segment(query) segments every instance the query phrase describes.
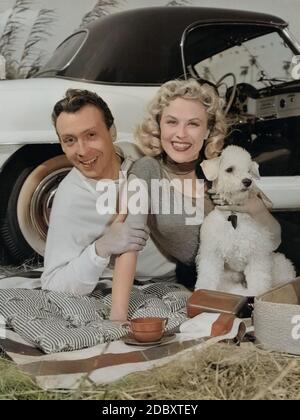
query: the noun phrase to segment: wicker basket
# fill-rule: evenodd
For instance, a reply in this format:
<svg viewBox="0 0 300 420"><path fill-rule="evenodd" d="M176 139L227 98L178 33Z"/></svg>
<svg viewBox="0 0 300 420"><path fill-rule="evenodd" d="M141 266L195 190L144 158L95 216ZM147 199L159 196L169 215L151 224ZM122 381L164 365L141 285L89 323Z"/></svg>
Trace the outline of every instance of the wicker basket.
<svg viewBox="0 0 300 420"><path fill-rule="evenodd" d="M274 289L255 299L254 312L254 323L255 335L259 343L266 349L300 355L300 276L295 281Z"/></svg>

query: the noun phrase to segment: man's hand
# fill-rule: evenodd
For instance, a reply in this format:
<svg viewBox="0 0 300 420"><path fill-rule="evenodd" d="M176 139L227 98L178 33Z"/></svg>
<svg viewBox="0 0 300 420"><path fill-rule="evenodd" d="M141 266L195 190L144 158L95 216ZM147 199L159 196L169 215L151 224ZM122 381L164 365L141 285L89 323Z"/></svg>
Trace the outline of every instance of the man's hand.
<svg viewBox="0 0 300 420"><path fill-rule="evenodd" d="M138 223L129 225L123 222L127 215L118 215L111 225L107 228L103 236L96 241L96 254L104 258L110 257L112 255L119 255L131 251L141 251L146 244L150 232L148 227Z"/></svg>

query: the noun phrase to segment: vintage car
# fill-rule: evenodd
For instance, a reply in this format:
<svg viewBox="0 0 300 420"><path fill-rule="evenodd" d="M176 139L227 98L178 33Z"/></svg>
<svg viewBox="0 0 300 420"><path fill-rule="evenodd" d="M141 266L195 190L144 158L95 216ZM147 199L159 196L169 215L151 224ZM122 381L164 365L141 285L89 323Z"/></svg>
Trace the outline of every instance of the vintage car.
<svg viewBox="0 0 300 420"><path fill-rule="evenodd" d="M58 46L52 57L35 78L24 80L0 81L0 188L1 192L0 213L0 237L3 260L20 263L36 254L43 255L52 202L58 184L71 168L62 153L50 116L54 104L69 87L94 90L108 102L115 116L119 140L132 140L133 129L145 112L146 105L161 84L170 79L191 77L208 80L216 85L227 100L226 111L232 127L226 143L244 146L259 163L262 177L259 185L274 203L274 213L283 223L285 236L295 241L290 247L290 257L297 259L297 242L300 238L300 83L297 79L299 46L288 30L288 24L280 18L270 15L235 10L193 7L154 7L116 13L100 19L88 27L73 34Z"/></svg>

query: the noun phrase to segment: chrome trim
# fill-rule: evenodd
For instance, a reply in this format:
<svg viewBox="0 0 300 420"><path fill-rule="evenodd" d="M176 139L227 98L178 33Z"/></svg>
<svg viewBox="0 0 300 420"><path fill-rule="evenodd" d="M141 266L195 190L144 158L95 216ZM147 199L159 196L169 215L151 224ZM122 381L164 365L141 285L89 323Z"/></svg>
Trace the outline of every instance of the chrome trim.
<svg viewBox="0 0 300 420"><path fill-rule="evenodd" d="M51 69L51 68L43 70L44 71L39 72L34 76L35 78L43 74L50 72L61 72L67 69L77 56L81 50L86 41L88 37L90 32L89 29L82 29L72 34L68 37L60 44L58 46L54 52L54 54L56 50L68 40L75 35L82 32L86 32L86 35L81 44L70 60L62 68L58 69Z"/></svg>
<svg viewBox="0 0 300 420"><path fill-rule="evenodd" d="M290 43L292 45L299 51L297 51L300 55L300 45L295 37L291 34L287 28L286 28L282 30L282 32L284 36Z"/></svg>
<svg viewBox="0 0 300 420"><path fill-rule="evenodd" d="M0 150L1 148L1 146L19 146L32 145L49 144L55 144L59 143L59 140L55 141L55 143L52 139L51 141L29 142L21 142L15 143L1 142L0 140ZM0 151L1 153L1 150Z"/></svg>
<svg viewBox="0 0 300 420"><path fill-rule="evenodd" d="M0 149L2 145L3 146L7 146L5 147L10 146L18 146L21 144L19 143L14 143L0 142ZM26 144L28 143L23 143Z"/></svg>
<svg viewBox="0 0 300 420"><path fill-rule="evenodd" d="M58 71L63 71L69 66L79 53L86 41L88 37L90 32L89 29L83 29L74 33L66 39L65 39L61 45L67 41L70 38L78 33L82 32L86 32L86 35L84 39L76 52L66 65L61 69Z"/></svg>
<svg viewBox="0 0 300 420"><path fill-rule="evenodd" d="M184 75L185 80L187 80L187 75L186 64L184 50L185 43L187 35L188 29L189 28L186 28L182 35L180 43L181 55L183 69Z"/></svg>
<svg viewBox="0 0 300 420"><path fill-rule="evenodd" d="M298 208L277 208L271 209L271 213L288 212L300 212L300 207Z"/></svg>

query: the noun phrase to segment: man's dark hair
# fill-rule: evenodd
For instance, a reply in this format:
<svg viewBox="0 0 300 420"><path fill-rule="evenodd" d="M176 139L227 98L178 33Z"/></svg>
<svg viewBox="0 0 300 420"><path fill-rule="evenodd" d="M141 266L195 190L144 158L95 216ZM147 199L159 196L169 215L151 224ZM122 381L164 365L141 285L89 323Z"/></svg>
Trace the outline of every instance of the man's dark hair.
<svg viewBox="0 0 300 420"><path fill-rule="evenodd" d="M87 90L73 89L68 89L66 92L65 97L56 103L53 109L52 116L52 120L55 127L56 127L57 117L63 112L71 113L75 113L83 107L87 105L93 105L99 109L102 113L104 118L105 123L108 129L110 129L114 121L112 114L108 106L104 100L100 96L93 92Z"/></svg>

